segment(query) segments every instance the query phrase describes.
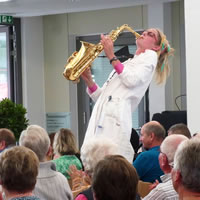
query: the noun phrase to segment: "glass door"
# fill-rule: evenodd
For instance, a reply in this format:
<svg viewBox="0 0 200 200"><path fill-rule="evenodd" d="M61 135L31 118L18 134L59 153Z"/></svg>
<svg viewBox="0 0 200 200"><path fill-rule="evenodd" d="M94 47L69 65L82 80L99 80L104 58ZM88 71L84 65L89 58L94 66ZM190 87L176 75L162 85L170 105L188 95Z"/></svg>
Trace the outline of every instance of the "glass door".
<svg viewBox="0 0 200 200"><path fill-rule="evenodd" d="M1 27L0 30L0 100L2 100L4 98L10 98L10 84L9 67L9 31L7 27Z"/></svg>
<svg viewBox="0 0 200 200"><path fill-rule="evenodd" d="M13 102L17 103L22 104L22 74L21 53L21 26L20 19L18 18L14 18L14 20L13 25L0 25L0 101L4 98L8 98L12 100Z"/></svg>

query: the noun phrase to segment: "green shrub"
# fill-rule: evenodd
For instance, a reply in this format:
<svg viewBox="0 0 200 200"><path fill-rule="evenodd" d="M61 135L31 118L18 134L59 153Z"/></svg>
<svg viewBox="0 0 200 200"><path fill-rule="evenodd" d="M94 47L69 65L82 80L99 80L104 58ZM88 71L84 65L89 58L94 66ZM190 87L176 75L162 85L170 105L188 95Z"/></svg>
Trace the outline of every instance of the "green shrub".
<svg viewBox="0 0 200 200"><path fill-rule="evenodd" d="M12 130L15 135L17 141L18 141L21 133L28 125L28 119L26 119L25 114L27 113L26 108L23 107L23 105L14 103L10 99L6 98L1 101L0 102L0 128L7 128L11 130Z"/></svg>

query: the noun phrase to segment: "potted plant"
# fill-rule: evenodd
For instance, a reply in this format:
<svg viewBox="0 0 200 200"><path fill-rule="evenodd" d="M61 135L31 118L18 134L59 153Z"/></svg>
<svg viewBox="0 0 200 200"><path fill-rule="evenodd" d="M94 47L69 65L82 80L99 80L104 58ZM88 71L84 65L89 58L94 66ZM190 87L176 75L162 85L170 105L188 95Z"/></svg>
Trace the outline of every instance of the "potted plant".
<svg viewBox="0 0 200 200"><path fill-rule="evenodd" d="M10 99L6 98L0 101L0 128L7 128L11 130L15 135L17 141L18 141L21 133L28 125L28 120L25 116L27 112L23 105L14 103Z"/></svg>

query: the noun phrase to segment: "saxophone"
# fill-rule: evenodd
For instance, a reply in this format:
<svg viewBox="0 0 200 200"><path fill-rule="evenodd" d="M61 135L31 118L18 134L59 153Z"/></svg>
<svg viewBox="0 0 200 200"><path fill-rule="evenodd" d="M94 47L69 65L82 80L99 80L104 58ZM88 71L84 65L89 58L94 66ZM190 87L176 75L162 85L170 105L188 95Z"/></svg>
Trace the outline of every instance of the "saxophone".
<svg viewBox="0 0 200 200"><path fill-rule="evenodd" d="M89 68L96 57L101 53L103 49L103 45L99 42L98 44L94 44L82 41L81 42L81 47L79 51L78 52L76 51L68 58L67 63L64 70L63 74L65 78L72 81L76 83L79 82L81 74L87 69ZM113 42L115 41L121 32L125 29L126 29L134 34L136 38L140 38L140 34L139 34L132 29L131 27L126 24L125 24L115 29L117 30L112 30L109 34L110 37Z"/></svg>

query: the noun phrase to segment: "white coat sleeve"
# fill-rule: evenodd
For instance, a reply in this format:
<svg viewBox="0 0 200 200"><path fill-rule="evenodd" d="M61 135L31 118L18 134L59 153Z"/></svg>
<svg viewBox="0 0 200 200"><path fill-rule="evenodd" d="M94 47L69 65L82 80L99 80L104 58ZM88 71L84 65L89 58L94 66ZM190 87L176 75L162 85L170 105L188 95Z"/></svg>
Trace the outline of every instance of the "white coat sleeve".
<svg viewBox="0 0 200 200"><path fill-rule="evenodd" d="M141 55L140 54L135 62L133 58L132 61L123 62L124 68L121 74L119 74L119 77L122 83L123 84L127 87L131 88L132 87L136 87L137 85L145 83L147 80L148 82L152 79L154 71L156 67L157 63L157 53L154 51L150 50L146 50L146 52Z"/></svg>
<svg viewBox="0 0 200 200"><path fill-rule="evenodd" d="M102 90L97 84L97 88L96 91L95 91L92 93L89 92L89 88L87 87L86 91L87 93L94 102L96 102L100 95L102 91Z"/></svg>

